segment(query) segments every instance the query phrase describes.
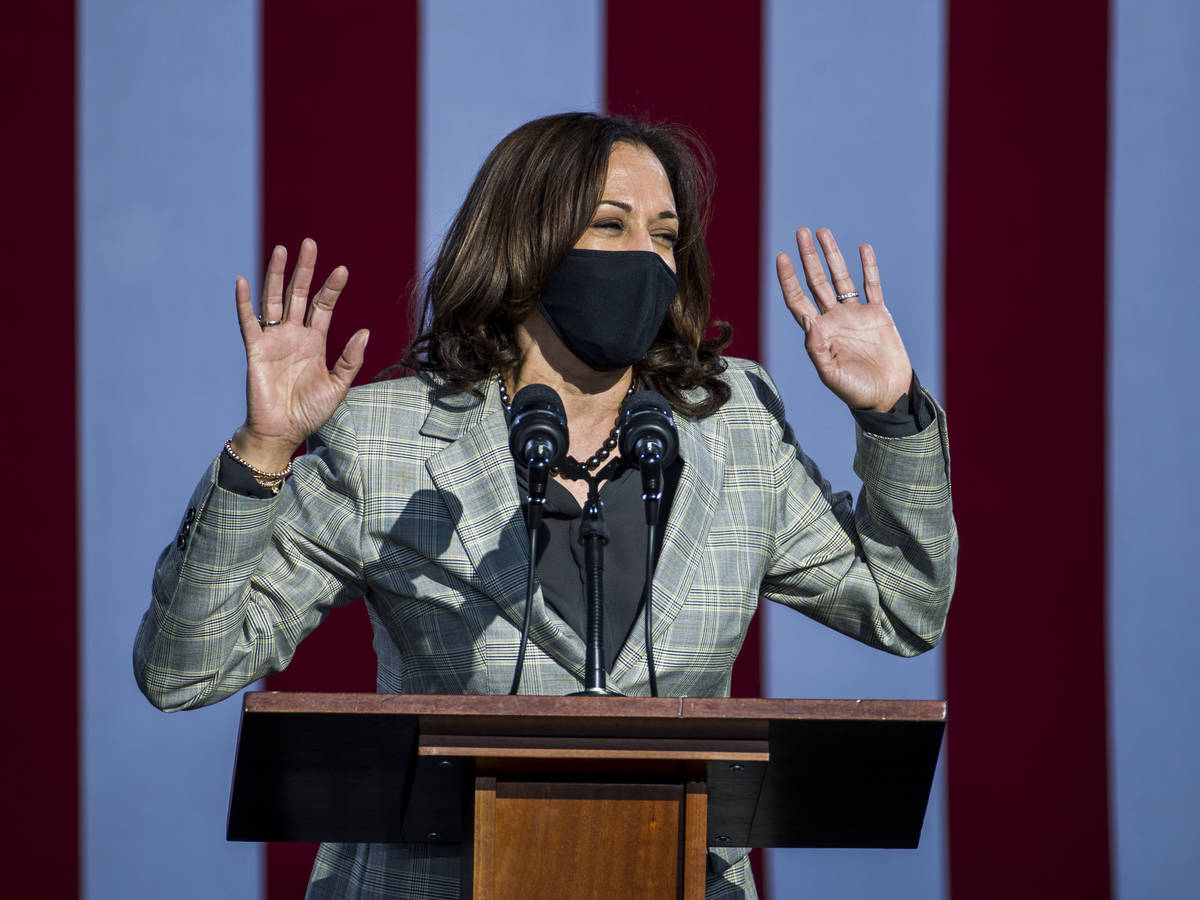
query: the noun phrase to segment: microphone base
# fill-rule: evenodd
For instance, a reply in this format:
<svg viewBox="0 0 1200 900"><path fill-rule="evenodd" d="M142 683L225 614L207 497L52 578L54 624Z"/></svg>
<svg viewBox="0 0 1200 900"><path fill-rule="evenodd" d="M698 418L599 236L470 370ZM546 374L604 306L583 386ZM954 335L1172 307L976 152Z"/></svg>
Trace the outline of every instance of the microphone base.
<svg viewBox="0 0 1200 900"><path fill-rule="evenodd" d="M623 697L625 695L617 691L606 688L592 688L566 695L567 696L604 696Z"/></svg>

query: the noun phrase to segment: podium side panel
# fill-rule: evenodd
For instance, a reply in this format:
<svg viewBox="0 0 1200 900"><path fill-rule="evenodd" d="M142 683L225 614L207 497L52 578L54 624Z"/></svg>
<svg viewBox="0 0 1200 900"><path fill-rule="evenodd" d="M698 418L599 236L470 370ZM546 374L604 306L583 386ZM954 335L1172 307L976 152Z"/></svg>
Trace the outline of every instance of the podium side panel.
<svg viewBox="0 0 1200 900"><path fill-rule="evenodd" d="M230 807L228 834L229 840L382 842L400 840L416 758L416 725L414 717L341 714L244 714Z"/></svg>
<svg viewBox="0 0 1200 900"><path fill-rule="evenodd" d="M750 833L749 845L757 847L848 847L914 848L918 845L944 727L943 722L881 721L872 722L836 721L810 722L774 721L771 730L771 754Z"/></svg>

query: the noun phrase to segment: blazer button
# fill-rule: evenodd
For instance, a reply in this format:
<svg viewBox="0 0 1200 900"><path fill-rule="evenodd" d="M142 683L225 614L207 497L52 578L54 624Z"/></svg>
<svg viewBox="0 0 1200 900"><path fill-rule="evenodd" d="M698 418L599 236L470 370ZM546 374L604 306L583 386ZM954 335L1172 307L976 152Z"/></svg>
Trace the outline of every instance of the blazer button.
<svg viewBox="0 0 1200 900"><path fill-rule="evenodd" d="M176 545L178 550L182 552L186 549L187 542L186 537L182 532L177 539Z"/></svg>
<svg viewBox="0 0 1200 900"><path fill-rule="evenodd" d="M185 518L185 523L189 524L193 521L195 517L196 511L194 507L189 507L186 513Z"/></svg>

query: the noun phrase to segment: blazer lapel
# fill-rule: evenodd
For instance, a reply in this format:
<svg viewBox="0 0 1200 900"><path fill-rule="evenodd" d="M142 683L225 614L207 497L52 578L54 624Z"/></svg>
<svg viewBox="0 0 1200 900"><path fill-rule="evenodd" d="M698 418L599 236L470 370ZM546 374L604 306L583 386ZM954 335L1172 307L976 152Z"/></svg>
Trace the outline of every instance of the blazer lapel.
<svg viewBox="0 0 1200 900"><path fill-rule="evenodd" d="M502 614L518 629L522 626L529 556L527 534L513 463L507 443L508 432L495 380L489 380L483 402L464 394L434 402L421 433L450 441L448 446L427 458L426 468L447 507L473 570L469 580L496 602ZM585 644L563 620L549 614L539 585L534 592L529 639L570 672L583 679L585 660Z"/></svg>
<svg viewBox="0 0 1200 900"><path fill-rule="evenodd" d="M679 452L684 464L663 537L662 548L653 580L652 614L653 646L662 646L668 629L683 612L698 568L706 556L706 547L724 476L728 435L724 425L714 416L702 428L698 420L678 419ZM644 617L639 614L614 665L610 680L618 690L621 679L630 677L646 661Z"/></svg>

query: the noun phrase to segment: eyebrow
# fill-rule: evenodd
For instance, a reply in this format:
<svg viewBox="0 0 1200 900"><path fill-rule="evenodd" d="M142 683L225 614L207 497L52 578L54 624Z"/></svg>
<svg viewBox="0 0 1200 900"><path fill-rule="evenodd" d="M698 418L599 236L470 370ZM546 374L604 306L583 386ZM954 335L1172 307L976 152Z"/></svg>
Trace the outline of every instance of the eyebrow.
<svg viewBox="0 0 1200 900"><path fill-rule="evenodd" d="M632 205L621 201L608 199L603 199L599 201L599 205L609 204L621 209L628 213L632 213ZM658 219L671 219L678 220L677 214L671 210L663 210L658 215Z"/></svg>

